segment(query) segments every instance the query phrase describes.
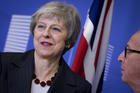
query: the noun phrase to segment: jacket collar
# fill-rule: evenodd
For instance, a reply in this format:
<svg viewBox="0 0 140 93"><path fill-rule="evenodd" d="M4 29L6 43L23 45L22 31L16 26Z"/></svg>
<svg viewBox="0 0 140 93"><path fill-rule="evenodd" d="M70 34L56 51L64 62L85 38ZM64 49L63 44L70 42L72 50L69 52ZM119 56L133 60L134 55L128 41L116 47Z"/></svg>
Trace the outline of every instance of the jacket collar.
<svg viewBox="0 0 140 93"><path fill-rule="evenodd" d="M60 62L60 66L58 72L57 72L53 83L48 92L49 93L74 93L74 92L76 88L76 83L74 82L76 82L74 78L73 73L65 62L63 58L61 58Z"/></svg>
<svg viewBox="0 0 140 93"><path fill-rule="evenodd" d="M13 54L14 55L13 58L11 58L11 64L16 65L17 67L21 67L23 66L29 62L31 62L34 63L34 50L31 50L24 53L16 53L17 55L15 55L15 53ZM16 57L17 56L17 57Z"/></svg>
<svg viewBox="0 0 140 93"><path fill-rule="evenodd" d="M31 86L32 80L32 75L34 72L34 51L28 51L30 52L22 53L12 54L12 57L10 61L12 63L8 65L7 69L8 69L7 74L7 78L8 82L7 80L8 86L7 85L8 89L8 93L30 93Z"/></svg>
<svg viewBox="0 0 140 93"><path fill-rule="evenodd" d="M32 75L34 72L34 50L32 50L23 54L20 54L19 52L19 56L14 58L12 59L14 60L11 60L12 66L11 64L9 68L8 66L8 90L9 92L7 93L17 93L16 91L20 91L19 93L30 93L32 80ZM63 58L61 58L60 63L60 65L57 73L56 74L54 81L48 92L49 93L74 93L75 89L76 89L76 85L73 73L70 69L66 63Z"/></svg>

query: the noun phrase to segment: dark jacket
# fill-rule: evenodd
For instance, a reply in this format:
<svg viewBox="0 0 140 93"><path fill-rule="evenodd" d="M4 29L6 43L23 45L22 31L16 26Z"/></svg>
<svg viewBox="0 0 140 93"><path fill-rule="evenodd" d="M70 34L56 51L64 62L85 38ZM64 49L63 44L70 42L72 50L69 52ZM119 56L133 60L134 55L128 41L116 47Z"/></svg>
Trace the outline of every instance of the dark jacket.
<svg viewBox="0 0 140 93"><path fill-rule="evenodd" d="M32 80L32 76L34 72L34 50L32 50L25 53L0 53L0 93L30 93L31 89ZM49 93L91 93L91 85L85 80L78 75L71 71L71 70L68 66L64 61L61 57L61 59L60 66L57 73L56 73L54 81L51 86L48 92Z"/></svg>

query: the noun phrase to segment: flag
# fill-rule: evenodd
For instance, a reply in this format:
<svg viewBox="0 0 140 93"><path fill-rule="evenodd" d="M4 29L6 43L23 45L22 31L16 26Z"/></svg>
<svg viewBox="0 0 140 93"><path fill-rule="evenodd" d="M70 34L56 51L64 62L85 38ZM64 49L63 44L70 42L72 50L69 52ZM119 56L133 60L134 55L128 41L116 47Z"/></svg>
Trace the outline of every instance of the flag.
<svg viewBox="0 0 140 93"><path fill-rule="evenodd" d="M106 53L108 42L110 32L112 16L113 8L113 0L94 0L92 4L88 14L87 17L79 43L74 60L72 66L72 70L80 75L87 80L92 84L92 93L96 93L96 92L101 75L102 74L105 62Z"/></svg>

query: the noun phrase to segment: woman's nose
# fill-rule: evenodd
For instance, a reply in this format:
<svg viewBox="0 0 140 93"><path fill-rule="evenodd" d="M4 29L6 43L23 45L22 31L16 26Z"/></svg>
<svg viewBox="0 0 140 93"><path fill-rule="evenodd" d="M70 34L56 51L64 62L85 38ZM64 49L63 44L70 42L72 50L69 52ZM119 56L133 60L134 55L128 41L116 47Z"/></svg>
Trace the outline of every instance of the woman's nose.
<svg viewBox="0 0 140 93"><path fill-rule="evenodd" d="M50 36L50 29L48 28L46 28L43 33L43 36L49 38Z"/></svg>
<svg viewBox="0 0 140 93"><path fill-rule="evenodd" d="M125 60L124 55L124 50L118 57L118 61L120 62L124 62L124 58Z"/></svg>

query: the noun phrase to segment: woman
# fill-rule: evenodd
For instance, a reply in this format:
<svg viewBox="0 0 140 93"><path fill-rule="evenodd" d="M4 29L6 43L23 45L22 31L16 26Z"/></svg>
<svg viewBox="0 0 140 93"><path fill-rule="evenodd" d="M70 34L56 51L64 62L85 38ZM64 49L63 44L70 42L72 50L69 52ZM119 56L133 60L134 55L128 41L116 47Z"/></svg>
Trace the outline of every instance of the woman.
<svg viewBox="0 0 140 93"><path fill-rule="evenodd" d="M32 35L33 33L34 39L34 44L35 50L32 50L25 53L1 53L0 56L0 93L90 93L91 89L91 85L85 80L73 72L71 70L68 66L64 61L62 57L62 56L69 48L73 47L76 42L78 35L80 31L81 25L80 17L78 13L74 7L70 5L64 4L57 2L50 2L40 8L32 17L30 28Z"/></svg>

